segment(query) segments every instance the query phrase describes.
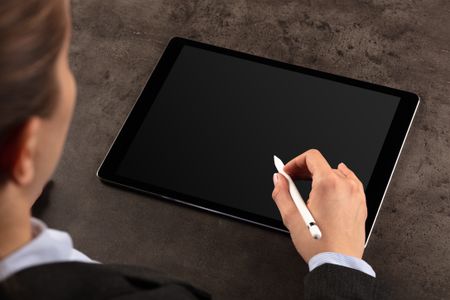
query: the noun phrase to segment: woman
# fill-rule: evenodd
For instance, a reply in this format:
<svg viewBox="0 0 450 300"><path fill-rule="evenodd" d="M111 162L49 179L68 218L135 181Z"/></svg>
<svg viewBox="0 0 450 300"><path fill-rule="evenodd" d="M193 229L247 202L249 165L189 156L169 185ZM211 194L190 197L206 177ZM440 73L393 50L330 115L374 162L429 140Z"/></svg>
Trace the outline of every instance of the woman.
<svg viewBox="0 0 450 300"><path fill-rule="evenodd" d="M107 299L117 297L139 299L207 299L209 295L185 283L176 281L144 268L107 266L96 263L80 252L72 248L70 236L66 233L47 228L42 222L31 217L30 209L54 171L61 154L74 108L76 91L75 81L68 64L68 52L71 32L69 0L1 0L0 5L0 299ZM364 248L364 224L367 212L363 187L357 177L343 163L333 170L318 150L310 150L300 155L286 165L285 171L294 176L313 179L313 186L308 205L323 233L323 238L318 241L312 240L289 194L286 178L279 174L274 174L274 191L272 195L291 234L293 243L312 271L306 279L305 291L309 297L321 297L327 293L323 285L334 284L333 296L348 295L365 298L364 289L373 292L375 272L361 259ZM345 283L344 290L340 285L343 279Z"/></svg>

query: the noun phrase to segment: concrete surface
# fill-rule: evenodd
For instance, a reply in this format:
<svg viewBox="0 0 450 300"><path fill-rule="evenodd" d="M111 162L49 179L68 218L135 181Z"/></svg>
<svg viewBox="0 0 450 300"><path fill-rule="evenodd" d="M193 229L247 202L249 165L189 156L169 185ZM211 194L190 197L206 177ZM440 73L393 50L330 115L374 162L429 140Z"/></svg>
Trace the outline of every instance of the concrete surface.
<svg viewBox="0 0 450 300"><path fill-rule="evenodd" d="M207 213L113 188L98 182L95 172L169 39L174 36L191 38L283 61L416 92L423 98L386 197L375 230L364 257L374 267L380 279L388 281L393 291L393 299L450 299L450 248L450 157L449 153L450 101L450 2L445 0L325 1L250 0L246 1L126 0L73 1L73 35L71 61L78 84L78 104L63 157L56 173L48 205L38 213L50 226L71 232L76 246L98 261L138 264L152 267L186 280L211 292L216 299L301 299L306 266L295 252L288 236Z"/></svg>

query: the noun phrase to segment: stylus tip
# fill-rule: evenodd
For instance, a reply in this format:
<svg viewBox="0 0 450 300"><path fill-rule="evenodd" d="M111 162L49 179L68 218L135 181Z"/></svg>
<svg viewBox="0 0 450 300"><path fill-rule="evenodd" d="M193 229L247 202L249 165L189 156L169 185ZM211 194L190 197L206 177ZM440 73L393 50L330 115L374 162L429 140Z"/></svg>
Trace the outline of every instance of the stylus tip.
<svg viewBox="0 0 450 300"><path fill-rule="evenodd" d="M274 163L278 171L280 172L280 170L283 170L284 165L282 161L275 155L274 156Z"/></svg>

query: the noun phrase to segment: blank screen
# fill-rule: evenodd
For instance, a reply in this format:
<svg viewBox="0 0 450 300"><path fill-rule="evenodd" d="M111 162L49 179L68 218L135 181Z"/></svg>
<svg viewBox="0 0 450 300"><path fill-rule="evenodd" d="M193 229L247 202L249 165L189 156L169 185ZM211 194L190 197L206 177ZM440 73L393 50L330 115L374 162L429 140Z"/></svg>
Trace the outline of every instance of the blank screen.
<svg viewBox="0 0 450 300"><path fill-rule="evenodd" d="M398 97L231 56L184 45L147 115L117 170L118 175L188 195L278 220L282 220L271 196L273 188L272 175L276 170L273 163L274 153L286 163L301 153L311 148L319 149L334 169L339 162L345 162L358 176L366 188L370 178L399 102ZM299 181L297 186L306 200L310 190L310 183Z"/></svg>

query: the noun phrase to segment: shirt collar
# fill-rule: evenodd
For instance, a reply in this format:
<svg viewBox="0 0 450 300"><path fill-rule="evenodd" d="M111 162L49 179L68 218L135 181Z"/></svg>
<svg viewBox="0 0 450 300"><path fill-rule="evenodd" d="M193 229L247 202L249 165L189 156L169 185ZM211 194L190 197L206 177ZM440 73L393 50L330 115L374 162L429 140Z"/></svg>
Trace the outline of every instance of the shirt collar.
<svg viewBox="0 0 450 300"><path fill-rule="evenodd" d="M0 282L11 275L23 269L34 266L47 263L65 261L70 260L72 252L73 246L72 240L68 234L64 232L50 229L40 220L33 218L32 217L31 222L33 239L25 245L12 253L0 261Z"/></svg>

